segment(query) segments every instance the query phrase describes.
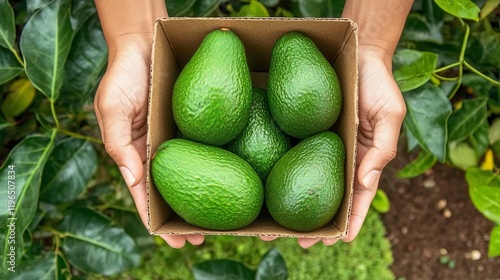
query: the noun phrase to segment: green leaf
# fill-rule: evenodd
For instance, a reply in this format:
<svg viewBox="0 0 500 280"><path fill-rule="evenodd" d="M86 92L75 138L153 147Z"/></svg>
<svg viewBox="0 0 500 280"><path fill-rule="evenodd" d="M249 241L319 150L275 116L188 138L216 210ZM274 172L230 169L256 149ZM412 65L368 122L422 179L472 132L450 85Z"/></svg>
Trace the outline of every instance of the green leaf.
<svg viewBox="0 0 500 280"><path fill-rule="evenodd" d="M305 17L313 17L318 18L322 17L331 18L337 18L341 16L345 4L345 0L298 0L299 9L301 14Z"/></svg>
<svg viewBox="0 0 500 280"><path fill-rule="evenodd" d="M26 2L27 12L30 16L32 14L39 9L46 5L53 0L27 0ZM55 0L57 1L59 0Z"/></svg>
<svg viewBox="0 0 500 280"><path fill-rule="evenodd" d="M440 88L426 83L425 85L412 91L407 92L403 94L407 109L407 113L404 120L404 125L408 128L418 141L421 147L433 154L439 161L444 162L446 158L447 128L447 121L452 111L451 105L444 93Z"/></svg>
<svg viewBox="0 0 500 280"><path fill-rule="evenodd" d="M250 0L250 3L242 6L236 16L241 17L269 17L269 13L266 7L258 1L256 0Z"/></svg>
<svg viewBox="0 0 500 280"><path fill-rule="evenodd" d="M492 230L490 236L490 240L489 244L488 255L491 259L491 257L496 257L500 256L500 225L496 225Z"/></svg>
<svg viewBox="0 0 500 280"><path fill-rule="evenodd" d="M7 0L0 0L0 46L9 49L14 49L16 34L14 16L13 10L11 6Z"/></svg>
<svg viewBox="0 0 500 280"><path fill-rule="evenodd" d="M280 0L258 0L267 7L273 7L279 4L280 2Z"/></svg>
<svg viewBox="0 0 500 280"><path fill-rule="evenodd" d="M25 112L29 107L33 101L35 97L35 90L28 79L18 79L10 85L8 89L8 93L5 97L1 106L2 113L8 118L12 118L17 116Z"/></svg>
<svg viewBox="0 0 500 280"><path fill-rule="evenodd" d="M168 13L170 17L187 16L191 12L194 5L196 1L194 0L165 0L166 4Z"/></svg>
<svg viewBox="0 0 500 280"><path fill-rule="evenodd" d="M436 26L441 26L444 18L444 14L442 10L437 5L434 0L423 0L422 3L422 9L426 19L429 24Z"/></svg>
<svg viewBox="0 0 500 280"><path fill-rule="evenodd" d="M472 90L475 95L483 97L488 97L490 91L493 85L488 82L488 81L481 77L477 75L470 73L466 74L464 74L462 78L462 85L471 88L467 91Z"/></svg>
<svg viewBox="0 0 500 280"><path fill-rule="evenodd" d="M139 265L140 257L137 247L133 240L122 228L114 226L110 220L91 210L84 208L79 208L67 213L60 227L60 231L63 231L66 236L63 243L63 250L69 263L85 273L96 273L104 275L111 275Z"/></svg>
<svg viewBox="0 0 500 280"><path fill-rule="evenodd" d="M472 135L477 129L483 123L487 116L487 98L477 97L479 98L468 99L463 101L462 106L458 111L453 112L448 120L448 141L459 141L464 139L468 136Z"/></svg>
<svg viewBox="0 0 500 280"><path fill-rule="evenodd" d="M41 280L66 279L69 279L70 277L69 269L64 260L60 255L56 255L53 251L50 251L45 254L45 256L30 260L20 266L18 271L13 275L15 276L8 278L14 280L30 280L34 279Z"/></svg>
<svg viewBox="0 0 500 280"><path fill-rule="evenodd" d="M469 186L469 194L473 203L478 210L487 218L495 223L500 224L500 186L486 186Z"/></svg>
<svg viewBox="0 0 500 280"><path fill-rule="evenodd" d="M208 261L193 265L192 268L194 279L199 280L228 280L232 279L245 280L254 280L256 276L255 272L251 270L243 264L239 262L231 260L224 260L214 260Z"/></svg>
<svg viewBox="0 0 500 280"><path fill-rule="evenodd" d="M408 152L410 152L412 151L419 146L419 143L417 139L416 138L406 126L403 126L404 130L406 133L408 149Z"/></svg>
<svg viewBox="0 0 500 280"><path fill-rule="evenodd" d="M37 208L41 174L45 163L53 147L56 131L53 129L51 137L41 136L35 136L27 137L16 145L12 150L0 170L0 185L3 186L0 190L0 197L7 199L0 206L0 243L2 249L0 253L0 271L7 272L10 265L8 262L10 258L11 250L14 252L17 266L19 264L24 251L23 244L23 235L34 216ZM10 228L14 228L14 237L12 237Z"/></svg>
<svg viewBox="0 0 500 280"><path fill-rule="evenodd" d="M97 154L93 146L90 142L84 140L73 138L67 138L59 143L55 146L43 171L42 178L40 196L41 200L50 203L55 204L63 202L71 201L84 191L88 183L94 174L97 164Z"/></svg>
<svg viewBox="0 0 500 280"><path fill-rule="evenodd" d="M474 168L469 168L466 173L466 180L470 188L471 187L475 187L484 185L487 186L500 186L500 176L492 171L490 170L484 170L478 167L472 167Z"/></svg>
<svg viewBox="0 0 500 280"><path fill-rule="evenodd" d="M0 47L0 85L4 84L17 76L24 71L24 69L21 64L20 65L15 56L8 50Z"/></svg>
<svg viewBox="0 0 500 280"><path fill-rule="evenodd" d="M65 68L65 76L61 92L61 102L72 108L80 108L95 91L106 68L108 51L106 42L103 35L98 17L91 17L80 29L75 35Z"/></svg>
<svg viewBox="0 0 500 280"><path fill-rule="evenodd" d="M393 72L394 77L401 91L404 92L412 90L417 88L423 85L430 80L432 74L436 67L437 63L438 55L434 53L428 52L420 52L411 50L407 50L400 55L404 55L410 53L408 56L410 57L411 61L410 63L401 67L397 69Z"/></svg>
<svg viewBox="0 0 500 280"><path fill-rule="evenodd" d="M21 36L20 46L26 62L26 72L28 77L36 88L40 90L49 100L54 101L58 98L63 81L64 67L68 54L70 50L73 33L70 22L70 0L62 0L52 2L37 11L30 19L25 26Z"/></svg>
<svg viewBox="0 0 500 280"><path fill-rule="evenodd" d="M74 31L77 32L84 24L91 16L97 17L97 13L94 1L90 1L72 0L71 16L70 20Z"/></svg>
<svg viewBox="0 0 500 280"><path fill-rule="evenodd" d="M489 145L488 140L488 135L490 131L490 127L486 118L481 125L479 127L473 134L470 140L476 151L476 153L478 157L482 157L487 150Z"/></svg>
<svg viewBox="0 0 500 280"><path fill-rule="evenodd" d="M448 152L451 163L455 166L464 170L466 170L471 167L477 166L479 162L479 158L474 148L466 142L449 142L449 150Z"/></svg>
<svg viewBox="0 0 500 280"><path fill-rule="evenodd" d="M487 0L482 7L480 13L480 20L482 20L486 18L490 14L500 5L500 0Z"/></svg>
<svg viewBox="0 0 500 280"><path fill-rule="evenodd" d="M382 213L386 213L390 211L390 207L391 207L390 201L387 196L385 192L381 189L377 189L376 193L371 205L377 212Z"/></svg>
<svg viewBox="0 0 500 280"><path fill-rule="evenodd" d="M443 38L441 34L439 26L429 24L422 15L418 14L410 14L407 18L403 32L400 40L411 41L417 41L443 43Z"/></svg>
<svg viewBox="0 0 500 280"><path fill-rule="evenodd" d="M499 141L500 141L500 117L498 117L494 119L491 125L490 131L488 136L489 144L493 144Z"/></svg>
<svg viewBox="0 0 500 280"><path fill-rule="evenodd" d="M500 34L499 34L492 30L486 30L488 31L481 32L470 37L467 45L466 54L466 60L478 69L485 73L486 73L488 69L497 72L500 65Z"/></svg>
<svg viewBox="0 0 500 280"><path fill-rule="evenodd" d="M479 21L479 15L480 9L475 3L470 0L435 0L436 4L445 11L457 17Z"/></svg>
<svg viewBox="0 0 500 280"><path fill-rule="evenodd" d="M196 1L193 7L194 16L197 17L204 17L210 15L213 11L217 9L220 4L221 0L196 0Z"/></svg>
<svg viewBox="0 0 500 280"><path fill-rule="evenodd" d="M411 178L416 177L424 173L428 170L433 167L437 160L435 156L425 150L421 150L417 158L405 166L405 167L398 171L396 175L401 178Z"/></svg>
<svg viewBox="0 0 500 280"><path fill-rule="evenodd" d="M0 116L0 131L7 127L9 127L13 125L12 123L8 122Z"/></svg>
<svg viewBox="0 0 500 280"><path fill-rule="evenodd" d="M258 280L286 280L288 276L288 273L285 261L280 253L278 249L274 248L268 251L263 257L257 269L255 279Z"/></svg>

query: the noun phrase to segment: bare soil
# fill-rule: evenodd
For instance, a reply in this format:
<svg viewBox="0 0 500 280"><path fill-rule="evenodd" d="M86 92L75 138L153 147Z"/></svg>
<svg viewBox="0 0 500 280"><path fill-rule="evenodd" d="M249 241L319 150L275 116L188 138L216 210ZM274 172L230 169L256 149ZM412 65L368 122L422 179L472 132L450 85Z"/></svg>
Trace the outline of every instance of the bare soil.
<svg viewBox="0 0 500 280"><path fill-rule="evenodd" d="M500 278L500 258L489 258L487 254L490 233L494 224L477 211L469 197L464 172L445 165L438 164L424 175L411 179L398 179L394 174L409 161L410 156L401 154L385 169L381 179L380 186L387 194L391 202L391 211L382 217L387 229L388 236L393 248L394 262L391 268L398 279L486 279L491 280Z"/></svg>

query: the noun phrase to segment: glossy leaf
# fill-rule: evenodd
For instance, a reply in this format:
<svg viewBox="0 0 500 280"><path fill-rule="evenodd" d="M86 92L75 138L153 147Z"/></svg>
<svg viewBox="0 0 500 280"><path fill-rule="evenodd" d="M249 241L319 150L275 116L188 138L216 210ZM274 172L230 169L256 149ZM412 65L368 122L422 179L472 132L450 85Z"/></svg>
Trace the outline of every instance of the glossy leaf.
<svg viewBox="0 0 500 280"><path fill-rule="evenodd" d="M453 165L461 169L466 170L471 167L477 166L479 163L479 158L475 150L471 145L466 142L450 142L449 147L448 153L449 159Z"/></svg>
<svg viewBox="0 0 500 280"><path fill-rule="evenodd" d="M467 46L466 54L466 58L469 63L486 73L483 69L489 69L497 72L500 64L500 34L496 33L497 32L490 30L486 30L488 31L481 32L475 36L471 36Z"/></svg>
<svg viewBox="0 0 500 280"><path fill-rule="evenodd" d="M257 269L255 279L258 280L286 280L288 276L288 273L285 261L280 253L278 249L274 248L268 251L263 257Z"/></svg>
<svg viewBox="0 0 500 280"><path fill-rule="evenodd" d="M1 108L3 115L8 118L12 118L17 116L21 114L27 110L33 101L35 97L35 90L28 79L19 79L14 82L10 85L8 89L8 94L4 98Z"/></svg>
<svg viewBox="0 0 500 280"><path fill-rule="evenodd" d="M15 43L16 33L15 27L14 14L13 10L11 6L7 0L0 0L0 46L8 49L12 49Z"/></svg>
<svg viewBox="0 0 500 280"><path fill-rule="evenodd" d="M467 170L466 175L466 180L469 186L469 187L476 186L486 185L487 186L500 186L500 176L492 171L488 170L484 170L478 167L474 167Z"/></svg>
<svg viewBox="0 0 500 280"><path fill-rule="evenodd" d="M432 168L437 161L436 157L430 153L424 150L421 150L417 158L398 171L397 176L401 178L411 178L416 177L424 173L431 168Z"/></svg>
<svg viewBox="0 0 500 280"><path fill-rule="evenodd" d="M489 145L488 140L488 136L490 129L487 119L485 119L481 125L479 127L473 134L470 140L476 151L477 156L479 157L483 156L486 151L487 150Z"/></svg>
<svg viewBox="0 0 500 280"><path fill-rule="evenodd" d="M14 280L30 280L34 279L41 280L66 279L70 279L70 272L64 260L60 255L56 255L53 251L49 251L45 256L30 260L20 266L18 271L13 275L15 276L8 278Z"/></svg>
<svg viewBox="0 0 500 280"><path fill-rule="evenodd" d="M17 60L12 52L4 48L0 47L0 85L4 84L17 76L25 70Z"/></svg>
<svg viewBox="0 0 500 280"><path fill-rule="evenodd" d="M472 201L476 208L487 218L495 223L500 224L500 186L469 186L469 193Z"/></svg>
<svg viewBox="0 0 500 280"><path fill-rule="evenodd" d="M425 18L429 24L439 27L441 26L444 18L444 14L442 9L438 7L434 0L423 0L422 3L422 8Z"/></svg>
<svg viewBox="0 0 500 280"><path fill-rule="evenodd" d="M188 16L191 11L196 1L194 0L168 0L164 1L166 2L167 9L169 16L173 17L180 16Z"/></svg>
<svg viewBox="0 0 500 280"><path fill-rule="evenodd" d="M486 1L482 7L480 13L480 20L482 20L486 18L490 14L500 5L500 0L486 0Z"/></svg>
<svg viewBox="0 0 500 280"><path fill-rule="evenodd" d="M424 41L429 42L442 43L443 41L439 26L429 24L423 16L418 14L412 14L407 17L404 29L400 40L413 41Z"/></svg>
<svg viewBox="0 0 500 280"><path fill-rule="evenodd" d="M97 154L93 146L90 142L84 140L73 138L67 138L59 143L55 146L43 171L41 186L40 197L43 201L55 204L72 200L84 191L88 183L94 174L97 164Z"/></svg>
<svg viewBox="0 0 500 280"><path fill-rule="evenodd" d="M345 4L345 0L298 0L299 9L303 17L313 17L317 18L322 17L333 18L337 18L341 16Z"/></svg>
<svg viewBox="0 0 500 280"><path fill-rule="evenodd" d="M193 265L192 268L194 279L199 280L221 280L223 279L254 280L256 275L254 271L251 270L243 264L239 262L231 260L212 260Z"/></svg>
<svg viewBox="0 0 500 280"><path fill-rule="evenodd" d="M496 142L500 141L500 117L498 117L492 122L490 131L488 137L489 143L492 144L496 143Z"/></svg>
<svg viewBox="0 0 500 280"><path fill-rule="evenodd" d="M62 247L68 262L80 270L86 273L98 273L104 275L109 275L117 273L138 265L140 260L140 256L136 245L131 237L121 228L114 226L110 220L89 209L79 208L67 213L59 229L67 236L64 240Z"/></svg>
<svg viewBox="0 0 500 280"><path fill-rule="evenodd" d="M491 257L496 257L500 256L500 225L496 225L492 230L490 235L490 239L488 251L488 256Z"/></svg>
<svg viewBox="0 0 500 280"><path fill-rule="evenodd" d="M267 7L273 7L279 4L280 0L258 0Z"/></svg>
<svg viewBox="0 0 500 280"><path fill-rule="evenodd" d="M487 105L486 107L487 98L472 98L474 99L463 100L462 106L459 110L452 113L448 121L448 141L457 141L462 140L468 136L473 134L479 126L483 123L487 116Z"/></svg>
<svg viewBox="0 0 500 280"><path fill-rule="evenodd" d="M445 11L457 17L479 21L479 14L480 10L478 6L474 2L470 0L435 0L436 4Z"/></svg>
<svg viewBox="0 0 500 280"><path fill-rule="evenodd" d="M36 88L40 90L49 100L55 100L58 98L63 81L64 67L68 54L70 50L73 33L70 22L70 0L52 1L37 11L30 19L25 26L21 36L20 46L26 62L26 72L29 78Z"/></svg>
<svg viewBox="0 0 500 280"><path fill-rule="evenodd" d="M237 12L236 16L241 17L269 17L269 13L267 9L263 4L256 0L250 0L250 3L242 6L238 13Z"/></svg>
<svg viewBox="0 0 500 280"><path fill-rule="evenodd" d="M42 136L35 136L27 137L16 145L12 150L0 170L0 185L3 186L0 190L0 197L8 199L0 205L0 248L2 248L0 254L0 271L7 271L9 265L7 261L13 245L15 244L16 265L19 265L24 250L23 245L23 234L30 224L36 212L38 201L40 181L42 171L52 149L56 133L54 129L50 137ZM9 239L10 233L8 226L15 222L15 233L14 238ZM17 218L13 221L11 218Z"/></svg>
<svg viewBox="0 0 500 280"><path fill-rule="evenodd" d="M467 87L468 92L471 92L475 95L483 97L487 97L489 94L490 90L493 86L488 81L481 77L475 74L469 74L464 74L462 78L462 85L466 87Z"/></svg>
<svg viewBox="0 0 500 280"><path fill-rule="evenodd" d="M210 15L213 11L217 9L220 4L221 0L196 0L196 1L193 7L193 12L195 17L204 17Z"/></svg>
<svg viewBox="0 0 500 280"><path fill-rule="evenodd" d="M8 122L0 116L0 131L5 128L14 125L12 124L9 122Z"/></svg>
<svg viewBox="0 0 500 280"><path fill-rule="evenodd" d="M80 108L83 104L95 91L106 67L108 51L106 42L103 35L98 17L91 17L80 29L75 35L65 68L65 77L61 93L61 101L69 107Z"/></svg>
<svg viewBox="0 0 500 280"><path fill-rule="evenodd" d="M411 53L411 56L416 58L408 64L401 67L397 69L393 72L394 77L401 91L404 92L412 90L417 88L423 85L430 80L432 74L436 67L438 58L437 54L429 52L420 52L416 51L406 50L405 54L406 53Z"/></svg>
<svg viewBox="0 0 500 280"><path fill-rule="evenodd" d="M32 14L39 9L51 2L53 0L27 0L26 2L27 12L30 16Z"/></svg>
<svg viewBox="0 0 500 280"><path fill-rule="evenodd" d="M371 205L377 212L382 213L388 213L390 210L391 205L389 200L385 192L381 189L377 189L375 196L371 204Z"/></svg>
<svg viewBox="0 0 500 280"><path fill-rule="evenodd" d="M70 20L74 31L77 32L84 24L90 17L97 17L97 13L94 1L90 1L72 0L71 16Z"/></svg>
<svg viewBox="0 0 500 280"><path fill-rule="evenodd" d="M419 145L419 143L417 139L405 125L403 125L404 130L406 134L408 148L408 152L410 152L417 148Z"/></svg>
<svg viewBox="0 0 500 280"><path fill-rule="evenodd" d="M447 121L452 111L451 105L448 99L440 88L427 84L421 87L403 94L407 109L407 113L404 120L404 124L411 132L419 142L420 146L434 155L439 161L444 162L446 158L447 128Z"/></svg>

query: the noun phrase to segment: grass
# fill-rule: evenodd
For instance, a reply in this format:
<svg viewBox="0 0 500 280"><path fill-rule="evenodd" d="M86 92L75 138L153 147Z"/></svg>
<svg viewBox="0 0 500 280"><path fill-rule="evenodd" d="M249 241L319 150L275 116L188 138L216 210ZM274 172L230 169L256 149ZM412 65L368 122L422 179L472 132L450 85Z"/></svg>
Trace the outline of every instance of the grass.
<svg viewBox="0 0 500 280"><path fill-rule="evenodd" d="M206 236L204 244L197 247L188 244L180 250L171 248L162 242L157 242L156 248L145 255L140 266L120 274L109 277L97 276L92 276L91 279L142 279L146 280L167 279L193 279L190 268L193 264L212 259L230 259L242 262L251 269L256 269L262 256L271 248L277 247L285 259L289 274L289 279L379 279L395 279L389 268L393 260L390 244L385 237L385 229L377 213L370 211L364 226L356 240L350 243L339 242L331 247L324 246L321 242L308 249L303 249L299 247L295 239L282 238L269 242L264 242L255 237L215 236Z"/></svg>

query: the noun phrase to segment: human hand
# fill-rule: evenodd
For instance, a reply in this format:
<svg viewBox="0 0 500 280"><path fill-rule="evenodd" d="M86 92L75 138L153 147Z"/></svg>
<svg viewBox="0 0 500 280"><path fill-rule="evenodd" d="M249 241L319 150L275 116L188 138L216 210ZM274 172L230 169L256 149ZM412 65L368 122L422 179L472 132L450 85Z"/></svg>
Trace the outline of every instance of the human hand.
<svg viewBox="0 0 500 280"><path fill-rule="evenodd" d="M396 156L398 138L402 122L406 113L406 107L401 93L392 75L392 57L382 49L371 46L360 46L359 51L359 128L357 148L357 165L354 186L353 201L347 237L341 241L349 242L355 239L360 230L376 192L382 169ZM317 238L299 238L298 242L301 247L308 248L321 240ZM332 245L340 239L321 239L324 245ZM266 241L276 239L272 237L261 237Z"/></svg>
<svg viewBox="0 0 500 280"><path fill-rule="evenodd" d="M118 166L132 196L139 214L143 223L147 227L148 210L147 199L147 193L145 181L146 175L146 137L147 105L149 81L149 65L151 49L151 44L142 42L150 42L149 38L145 40L131 36L127 38L119 38L124 41L118 45L123 46L118 50L110 50L107 70L97 90L94 104L97 117L106 151L113 159ZM178 248L183 247L186 241L194 245L200 245L204 239L203 235L160 235L171 247Z"/></svg>

